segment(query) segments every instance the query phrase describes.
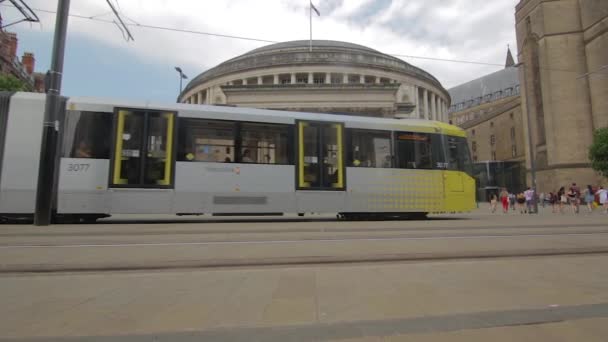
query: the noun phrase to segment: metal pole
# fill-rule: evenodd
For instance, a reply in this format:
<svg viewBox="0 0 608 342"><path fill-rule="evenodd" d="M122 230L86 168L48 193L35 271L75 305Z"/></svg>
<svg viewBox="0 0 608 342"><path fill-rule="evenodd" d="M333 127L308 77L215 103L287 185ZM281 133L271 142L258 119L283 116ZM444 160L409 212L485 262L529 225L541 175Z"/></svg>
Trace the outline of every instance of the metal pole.
<svg viewBox="0 0 608 342"><path fill-rule="evenodd" d="M180 79L180 95L182 92L182 85L183 75L181 71L180 71L179 75Z"/></svg>
<svg viewBox="0 0 608 342"><path fill-rule="evenodd" d="M51 66L49 74L49 89L47 89L47 95L45 104L44 121L41 144L39 169L34 218L34 224L40 226L50 225L53 199L53 187L55 179L55 168L59 125L57 120L60 109L60 96L66 38L70 0L58 0Z"/></svg>
<svg viewBox="0 0 608 342"><path fill-rule="evenodd" d="M534 192L535 197L537 196L536 169L535 168L535 159L533 153L532 131L531 122L531 116L528 97L528 86L526 72L526 64L521 62L521 66L523 67L525 91L526 91L525 96L527 117L528 135L528 144L530 159L530 170L531 174L532 188ZM534 197L534 212L538 215L538 202Z"/></svg>
<svg viewBox="0 0 608 342"><path fill-rule="evenodd" d="M312 4L309 0L309 31L310 35L309 44L309 52L312 52Z"/></svg>

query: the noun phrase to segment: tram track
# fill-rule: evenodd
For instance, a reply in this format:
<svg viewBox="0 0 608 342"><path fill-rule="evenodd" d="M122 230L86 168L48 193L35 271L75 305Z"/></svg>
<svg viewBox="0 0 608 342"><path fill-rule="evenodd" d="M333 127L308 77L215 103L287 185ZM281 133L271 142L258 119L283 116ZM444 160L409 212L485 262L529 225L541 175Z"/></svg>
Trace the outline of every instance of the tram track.
<svg viewBox="0 0 608 342"><path fill-rule="evenodd" d="M0 250L5 249L32 248L85 248L108 247L121 247L125 248L132 247L187 246L222 245L273 244L284 244L308 242L348 242L353 241L362 242L369 241L426 240L474 239L483 239L523 237L534 238L565 236L608 235L608 229L598 231L556 232L542 234L538 233L523 233L519 234L505 233L485 234L481 235L461 234L432 235L424 234L413 234L382 236L339 236L319 238L315 237L301 237L297 239L275 239L271 240L255 239L243 240L245 239L236 239L232 240L224 239L193 241L154 242L110 243L82 243L60 244L44 243L46 244L0 244Z"/></svg>
<svg viewBox="0 0 608 342"><path fill-rule="evenodd" d="M575 228L572 224L546 225L521 225L517 226L507 225L478 226L464 227L349 227L317 227L313 228L301 227L262 229L236 229L232 228L220 229L208 229L197 226L196 229L178 229L146 230L139 227L126 231L122 230L106 229L102 231L96 230L95 225L91 226L91 230L87 230L88 227L77 225L60 227L81 227L76 231L64 231L58 230L48 231L2 231L0 228L0 237L69 237L118 236L140 236L187 235L237 234L267 234L314 233L330 233L391 232L451 231L466 230L476 231L491 230L508 230L541 229L549 228L558 230L565 229L594 228L607 228L605 224L590 223L588 224L577 224Z"/></svg>
<svg viewBox="0 0 608 342"><path fill-rule="evenodd" d="M43 274L56 273L105 272L130 271L150 271L223 269L240 268L317 266L326 265L341 265L412 262L450 262L491 260L504 259L550 257L567 256L608 255L608 247L603 248L579 248L545 249L530 251L497 251L481 253L477 252L445 253L398 253L379 255L362 255L345 257L327 256L316 256L280 258L255 258L244 260L220 259L200 261L199 260L181 261L179 263L168 261L160 263L149 264L126 263L119 265L97 265L93 264L84 266L62 265L55 265L51 267L38 265L27 265L8 267L0 267L0 275L7 275L25 273L39 273Z"/></svg>

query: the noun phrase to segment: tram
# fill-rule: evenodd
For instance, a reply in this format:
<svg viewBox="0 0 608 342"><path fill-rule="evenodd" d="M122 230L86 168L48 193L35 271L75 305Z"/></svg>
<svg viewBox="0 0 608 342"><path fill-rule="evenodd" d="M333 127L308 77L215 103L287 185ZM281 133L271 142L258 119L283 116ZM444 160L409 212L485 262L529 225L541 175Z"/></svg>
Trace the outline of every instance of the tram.
<svg viewBox="0 0 608 342"><path fill-rule="evenodd" d="M91 221L114 214L239 215L334 213L341 219L375 216L408 217L425 217L427 213L468 211L475 208L475 182L471 175L471 162L464 130L441 122L308 113L221 106L118 101L96 98L74 97L65 98L58 124L60 139L53 214L55 218ZM45 102L45 95L32 93L0 93L0 215L3 219L31 218L34 212Z"/></svg>

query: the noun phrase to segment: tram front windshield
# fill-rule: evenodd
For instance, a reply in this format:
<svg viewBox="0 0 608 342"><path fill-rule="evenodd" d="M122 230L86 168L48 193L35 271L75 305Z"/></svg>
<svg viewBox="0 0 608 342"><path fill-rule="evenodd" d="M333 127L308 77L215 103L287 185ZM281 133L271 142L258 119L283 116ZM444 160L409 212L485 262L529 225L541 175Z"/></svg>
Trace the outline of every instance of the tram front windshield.
<svg viewBox="0 0 608 342"><path fill-rule="evenodd" d="M452 170L457 170L465 172L470 175L472 175L472 163L468 146L466 138L462 137L447 136L448 150L448 157L449 159L448 168Z"/></svg>

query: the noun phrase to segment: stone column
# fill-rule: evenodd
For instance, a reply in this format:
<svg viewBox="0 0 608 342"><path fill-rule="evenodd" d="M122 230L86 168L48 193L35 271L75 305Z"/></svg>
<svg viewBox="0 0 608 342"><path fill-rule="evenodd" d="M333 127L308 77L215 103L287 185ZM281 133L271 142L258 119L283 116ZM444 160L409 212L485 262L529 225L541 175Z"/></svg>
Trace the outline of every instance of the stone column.
<svg viewBox="0 0 608 342"><path fill-rule="evenodd" d="M378 84L380 83L380 77L376 76L375 79L375 83Z"/></svg>
<svg viewBox="0 0 608 342"><path fill-rule="evenodd" d="M272 75L274 76L274 80L273 83L274 85L278 85L279 83L279 75L277 74Z"/></svg>
<svg viewBox="0 0 608 342"><path fill-rule="evenodd" d="M436 109L437 111L436 104L436 97L434 93L432 91L430 95L431 105L431 119L433 120L437 120Z"/></svg>
<svg viewBox="0 0 608 342"><path fill-rule="evenodd" d="M423 101L424 105L423 107L424 119L428 120L430 119L429 117L428 98L428 91L425 89L423 89Z"/></svg>
<svg viewBox="0 0 608 342"><path fill-rule="evenodd" d="M348 74L346 73L344 74L343 75L343 83L346 84L348 83Z"/></svg>
<svg viewBox="0 0 608 342"><path fill-rule="evenodd" d="M420 109L418 106L418 86L413 86L414 90L414 94L412 97L412 102L414 105L415 106L413 114L418 118L420 117Z"/></svg>
<svg viewBox="0 0 608 342"><path fill-rule="evenodd" d="M291 82L289 83L294 84L296 83L296 75L295 73L291 73Z"/></svg>
<svg viewBox="0 0 608 342"><path fill-rule="evenodd" d="M413 86L414 90L413 103L415 106L415 110L414 114L416 118L420 118L421 117L420 113L421 113L419 105L419 90L418 86Z"/></svg>
<svg viewBox="0 0 608 342"><path fill-rule="evenodd" d="M263 78L262 76L258 76L257 81L258 79L258 85L264 84L263 83Z"/></svg>
<svg viewBox="0 0 608 342"><path fill-rule="evenodd" d="M325 84L330 84L331 82L331 73L326 73L325 76Z"/></svg>
<svg viewBox="0 0 608 342"><path fill-rule="evenodd" d="M363 75L359 75L360 77L360 83L363 83L361 84L365 83L365 76Z"/></svg>
<svg viewBox="0 0 608 342"><path fill-rule="evenodd" d="M314 82L314 76L312 72L309 72L308 75L308 84L313 84Z"/></svg>
<svg viewBox="0 0 608 342"><path fill-rule="evenodd" d="M247 84L247 79L245 78L243 79L242 80L242 85L247 85L248 83Z"/></svg>

